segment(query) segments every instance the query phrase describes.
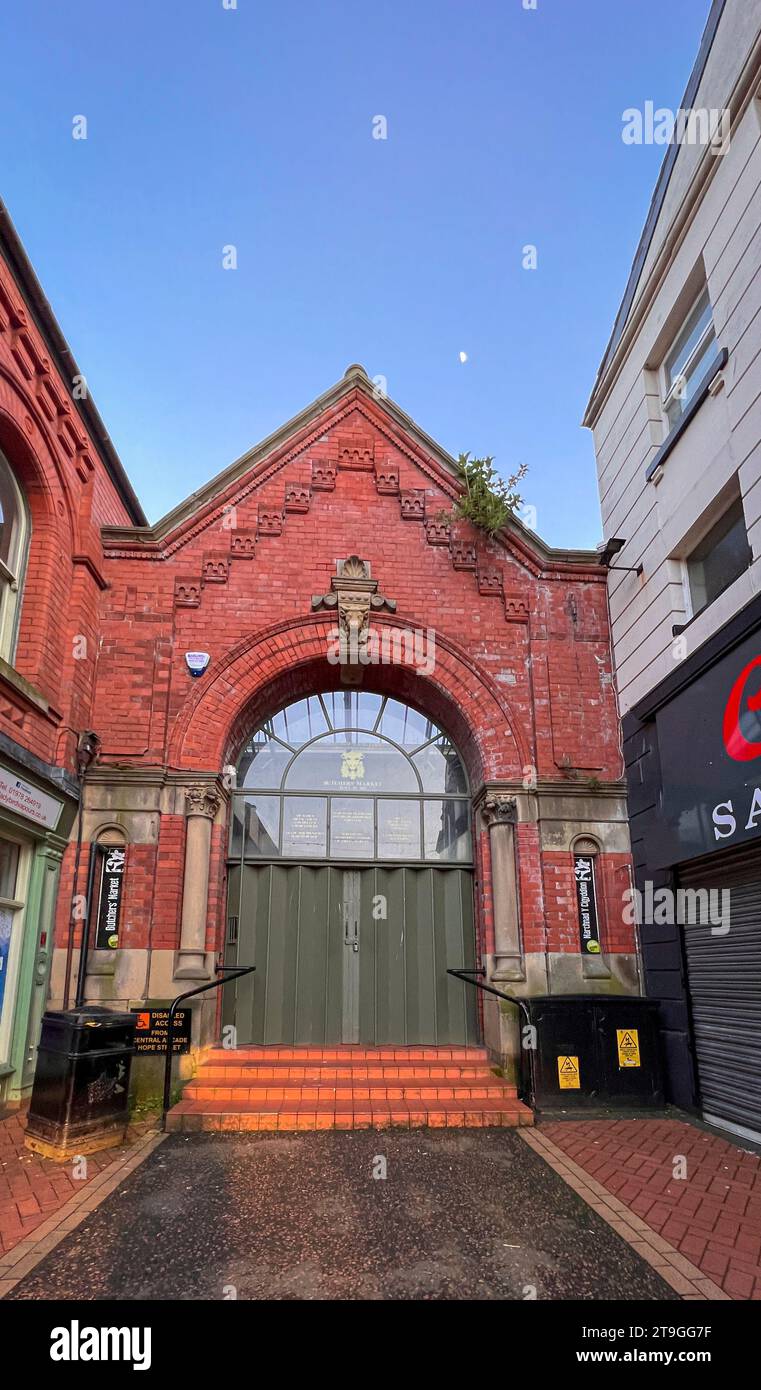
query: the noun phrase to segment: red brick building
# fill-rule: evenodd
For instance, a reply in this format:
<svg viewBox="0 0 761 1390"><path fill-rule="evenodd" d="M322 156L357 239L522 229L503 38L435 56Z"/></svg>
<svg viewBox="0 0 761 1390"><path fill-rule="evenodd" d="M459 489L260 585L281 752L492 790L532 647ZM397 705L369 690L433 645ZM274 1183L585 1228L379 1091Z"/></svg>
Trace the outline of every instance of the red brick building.
<svg viewBox="0 0 761 1390"><path fill-rule="evenodd" d="M104 525L142 523L145 519L74 361L4 208L0 205L0 1101L28 1093L34 1072L37 1037L48 989L54 913L62 855L75 826L78 792L75 757L78 731L92 727L101 597L106 587L100 529Z"/></svg>
<svg viewBox="0 0 761 1390"><path fill-rule="evenodd" d="M40 759L60 768L71 805L75 734L88 726L102 739L102 757L86 779L80 892L88 862L94 865L87 998L122 1004L164 1001L212 976L218 955L258 968L223 1005L241 1043L458 1043L484 1040L506 1060L516 1050L512 1019L489 1001L481 1017L472 991L446 970L484 964L490 979L513 994L638 989L636 947L624 914L629 856L617 713L612 680L605 575L593 554L552 550L516 520L494 540L450 518L460 488L454 461L355 366L314 404L154 525L145 525L100 425L65 398L51 407L44 344L28 359L17 283L0 328L6 413L14 423L0 443L20 488L43 519L33 525L13 682L29 682L56 715L24 707L26 742ZM51 998L62 997L74 858L69 848L60 892ZM220 1028L213 993L195 1014L196 1042L209 1042ZM109 915L107 893L114 849L124 852L120 899ZM86 656L69 649L73 633L86 636ZM44 487L37 473L54 447Z"/></svg>

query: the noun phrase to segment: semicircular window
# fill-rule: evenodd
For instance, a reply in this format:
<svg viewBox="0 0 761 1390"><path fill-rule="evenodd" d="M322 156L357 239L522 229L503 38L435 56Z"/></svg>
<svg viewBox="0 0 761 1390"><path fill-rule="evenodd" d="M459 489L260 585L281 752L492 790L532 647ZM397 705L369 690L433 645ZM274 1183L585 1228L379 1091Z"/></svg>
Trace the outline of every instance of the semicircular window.
<svg viewBox="0 0 761 1390"><path fill-rule="evenodd" d="M239 760L232 818L230 853L233 858L262 859L469 863L472 857L468 776L456 748L438 726L410 706L369 692L340 690L295 701L261 724L248 739Z"/></svg>

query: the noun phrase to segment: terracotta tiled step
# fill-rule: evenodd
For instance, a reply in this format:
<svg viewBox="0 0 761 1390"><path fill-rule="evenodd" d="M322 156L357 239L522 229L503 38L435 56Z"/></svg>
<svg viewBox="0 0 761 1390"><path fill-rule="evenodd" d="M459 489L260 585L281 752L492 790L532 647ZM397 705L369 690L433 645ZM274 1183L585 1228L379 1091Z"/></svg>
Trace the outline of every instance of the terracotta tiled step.
<svg viewBox="0 0 761 1390"><path fill-rule="evenodd" d="M206 1055L196 1077L186 1086L182 1101L168 1114L168 1129L252 1130L343 1129L395 1126L473 1127L490 1125L509 1126L534 1123L532 1112L517 1100L516 1090L494 1074L484 1048L448 1047L331 1048L255 1047L234 1050L215 1049Z"/></svg>
<svg viewBox="0 0 761 1390"><path fill-rule="evenodd" d="M296 1081L335 1082L348 1078L383 1082L397 1080L420 1082L428 1080L445 1082L462 1081L469 1084L481 1080L495 1082L495 1073L485 1062L476 1064L449 1062L438 1064L432 1062L390 1063L369 1064L365 1062L342 1065L331 1063L302 1063L282 1061L242 1063L235 1053L230 1053L228 1063L203 1061L197 1076L226 1085L235 1079L248 1078L276 1083L286 1078Z"/></svg>
<svg viewBox="0 0 761 1390"><path fill-rule="evenodd" d="M466 1105L456 1102L331 1102L320 1104L309 1102L250 1102L223 1100L213 1101L181 1101L167 1116L167 1130L174 1131L222 1130L228 1131L346 1129L398 1127L513 1127L533 1124L532 1111L514 1098L501 1101L484 1100Z"/></svg>
<svg viewBox="0 0 761 1390"><path fill-rule="evenodd" d="M450 1046L409 1046L367 1047L351 1045L324 1047L274 1045L241 1047L234 1050L221 1048L210 1049L204 1056L204 1063L228 1062L233 1057L242 1063L284 1061L327 1063L382 1062L449 1061L487 1064L488 1060L486 1049L480 1047Z"/></svg>
<svg viewBox="0 0 761 1390"><path fill-rule="evenodd" d="M243 1077L222 1083L218 1080L208 1080L202 1072L184 1088L183 1099L190 1100L278 1101L310 1101L317 1102L334 1100L387 1101L402 1099L409 1101L467 1101L489 1099L516 1098L516 1088L501 1086L493 1076L490 1084L485 1081L469 1083L447 1082L383 1083L353 1081L313 1084L300 1084L285 1077L280 1084Z"/></svg>

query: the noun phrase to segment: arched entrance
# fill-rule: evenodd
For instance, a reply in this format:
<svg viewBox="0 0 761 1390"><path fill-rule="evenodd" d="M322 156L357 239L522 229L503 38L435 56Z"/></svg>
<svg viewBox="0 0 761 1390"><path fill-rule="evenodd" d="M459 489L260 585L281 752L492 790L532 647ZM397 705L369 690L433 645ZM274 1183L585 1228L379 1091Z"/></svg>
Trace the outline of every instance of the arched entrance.
<svg viewBox="0 0 761 1390"><path fill-rule="evenodd" d="M238 1044L470 1044L479 1041L474 996L446 973L449 967L474 968L475 955L469 786L465 766L455 746L435 723L401 701L362 690L340 689L299 699L260 724L247 740L238 763L229 842L226 963L256 964L256 973L242 981L226 1004L225 1022L235 1022Z"/></svg>

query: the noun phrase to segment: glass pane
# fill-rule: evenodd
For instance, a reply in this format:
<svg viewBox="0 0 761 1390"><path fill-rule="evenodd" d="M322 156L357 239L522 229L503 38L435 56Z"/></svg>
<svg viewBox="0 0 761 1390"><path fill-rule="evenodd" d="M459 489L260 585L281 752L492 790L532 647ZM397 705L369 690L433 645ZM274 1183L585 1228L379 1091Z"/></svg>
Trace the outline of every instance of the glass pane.
<svg viewBox="0 0 761 1390"><path fill-rule="evenodd" d="M414 754L413 761L422 779L423 788L426 792L454 794L467 791L467 783L464 770L459 757L451 744L445 737Z"/></svg>
<svg viewBox="0 0 761 1390"><path fill-rule="evenodd" d="M15 900L19 852L18 844L5 840L0 840L0 898Z"/></svg>
<svg viewBox="0 0 761 1390"><path fill-rule="evenodd" d="M750 554L742 504L739 498L704 539L688 559L688 570L692 605L694 614L710 603L747 569L750 563Z"/></svg>
<svg viewBox="0 0 761 1390"><path fill-rule="evenodd" d="M330 812L330 834L331 856L345 858L373 859L374 855L374 823L373 812L374 804L372 798L332 798Z"/></svg>
<svg viewBox="0 0 761 1390"><path fill-rule="evenodd" d="M416 711L398 701L389 699L386 704L378 731L398 744L408 749L413 749L434 736L438 731L437 726Z"/></svg>
<svg viewBox="0 0 761 1390"><path fill-rule="evenodd" d="M242 846L244 857L274 857L278 855L278 844L280 807L279 798L272 796L233 796L230 849L231 856L236 857L240 855Z"/></svg>
<svg viewBox="0 0 761 1390"><path fill-rule="evenodd" d="M378 831L378 858L420 859L420 802L416 800L378 800L377 805Z"/></svg>
<svg viewBox="0 0 761 1390"><path fill-rule="evenodd" d="M667 383L669 387L683 370L689 358L712 319L711 305L706 291L695 306L667 357L665 363Z"/></svg>
<svg viewBox="0 0 761 1390"><path fill-rule="evenodd" d="M419 785L412 767L404 755L385 741L364 733L347 732L327 736L298 754L288 774L285 785L290 790L298 789L369 792L418 792Z"/></svg>
<svg viewBox="0 0 761 1390"><path fill-rule="evenodd" d="M334 728L338 729L350 727L372 731L378 716L382 701L381 696L366 691L335 691L324 695L323 699Z"/></svg>
<svg viewBox="0 0 761 1390"><path fill-rule="evenodd" d="M241 853L245 815L245 801L241 798L233 796L232 803L229 852L232 857L239 857Z"/></svg>
<svg viewBox="0 0 761 1390"><path fill-rule="evenodd" d="M280 711L272 720L271 726L276 736L293 747L298 747L315 737L327 731L328 727L321 703L316 695L296 702Z"/></svg>
<svg viewBox="0 0 761 1390"><path fill-rule="evenodd" d="M424 808L425 859L469 862L472 856L468 801L425 801Z"/></svg>
<svg viewBox="0 0 761 1390"><path fill-rule="evenodd" d="M283 855L296 858L317 856L326 857L327 815L327 798L291 796L285 798L284 805L283 836Z"/></svg>
<svg viewBox="0 0 761 1390"><path fill-rule="evenodd" d="M679 389L669 404L668 413L669 423L673 425L686 408L696 392L706 371L719 350L715 337L712 333L706 340L700 351L691 362L685 374L681 379Z"/></svg>
<svg viewBox="0 0 761 1390"><path fill-rule="evenodd" d="M274 740L257 744L249 748L239 764L239 788L279 788L287 766L293 756L293 752ZM249 758L248 767L243 766L245 755Z"/></svg>
<svg viewBox="0 0 761 1390"><path fill-rule="evenodd" d="M9 964L14 921L16 914L14 910L8 907L0 907L0 1023L2 1018ZM9 1007L12 1007L12 994L8 1000ZM0 1060L5 1060L1 1053Z"/></svg>
<svg viewBox="0 0 761 1390"><path fill-rule="evenodd" d="M20 537L18 487L5 458L0 453L0 557L12 572L16 573L18 558L18 541Z"/></svg>

